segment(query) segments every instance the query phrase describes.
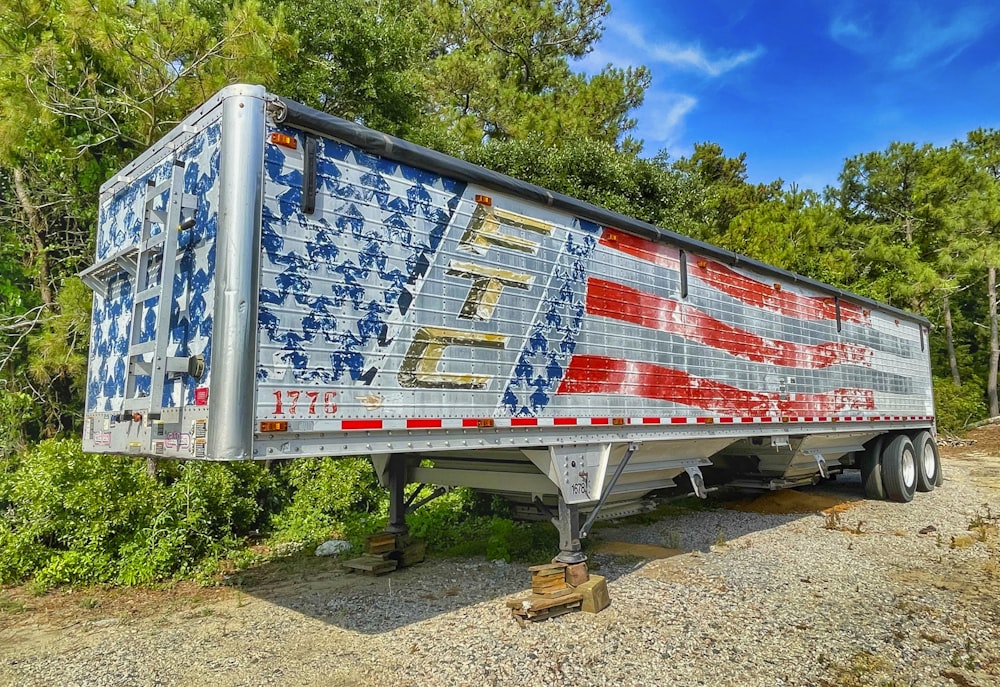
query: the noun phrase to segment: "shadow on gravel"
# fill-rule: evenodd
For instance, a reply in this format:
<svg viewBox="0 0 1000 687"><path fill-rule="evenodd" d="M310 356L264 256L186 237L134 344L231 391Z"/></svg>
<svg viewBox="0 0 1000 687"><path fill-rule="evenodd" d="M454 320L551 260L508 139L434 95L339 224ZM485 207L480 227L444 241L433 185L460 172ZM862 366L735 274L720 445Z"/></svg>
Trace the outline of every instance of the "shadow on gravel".
<svg viewBox="0 0 1000 687"><path fill-rule="evenodd" d="M234 576L229 584L249 596L350 631L371 634L387 632L444 614L456 613L456 622L461 622L463 608L490 603L500 618L509 619L505 596L527 594L531 582L527 564L477 559L432 557L418 565L378 577L346 572L336 559L302 555L274 561ZM771 493L716 492L705 502L692 499L667 504L651 514L598 525L585 544L593 572L605 576L610 583L643 567L652 559L678 556L678 562L690 551L710 551L712 547L754 532L769 529L825 511L843 513L864 498L858 474L846 474L817 486Z"/></svg>

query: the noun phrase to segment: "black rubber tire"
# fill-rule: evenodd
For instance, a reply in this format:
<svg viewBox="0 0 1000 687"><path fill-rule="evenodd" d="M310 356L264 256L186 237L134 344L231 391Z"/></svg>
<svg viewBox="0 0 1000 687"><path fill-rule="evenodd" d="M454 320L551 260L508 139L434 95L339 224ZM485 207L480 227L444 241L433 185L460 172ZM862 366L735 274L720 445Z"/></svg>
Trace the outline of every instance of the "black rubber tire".
<svg viewBox="0 0 1000 687"><path fill-rule="evenodd" d="M875 500L886 500L887 496L884 487L881 474L881 453L884 442L884 434L869 441L859 460L862 482L866 497Z"/></svg>
<svg viewBox="0 0 1000 687"><path fill-rule="evenodd" d="M936 443L930 432L925 430L917 432L912 438L917 464L917 480L916 487L917 491L926 492L932 491L939 482L941 465Z"/></svg>
<svg viewBox="0 0 1000 687"><path fill-rule="evenodd" d="M904 434L898 434L890 439L882 452L881 461L882 467L881 471L883 484L888 498L893 501L902 503L911 502L916 491L917 473L916 451L910 438Z"/></svg>

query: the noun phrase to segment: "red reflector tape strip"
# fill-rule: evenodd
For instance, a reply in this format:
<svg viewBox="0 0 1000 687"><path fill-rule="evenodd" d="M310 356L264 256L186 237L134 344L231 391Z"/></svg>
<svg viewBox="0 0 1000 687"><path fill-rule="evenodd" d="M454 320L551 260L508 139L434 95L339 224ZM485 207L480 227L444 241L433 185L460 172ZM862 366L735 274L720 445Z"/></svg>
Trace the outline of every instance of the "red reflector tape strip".
<svg viewBox="0 0 1000 687"><path fill-rule="evenodd" d="M405 426L409 429L418 429L441 428L443 423L441 419L408 419Z"/></svg>
<svg viewBox="0 0 1000 687"><path fill-rule="evenodd" d="M341 424L343 430L362 430L381 429L383 425L382 420L369 420L359 419L357 420L343 420Z"/></svg>
<svg viewBox="0 0 1000 687"><path fill-rule="evenodd" d="M772 423L776 422L789 423L883 422L888 421L912 421L929 422L934 420L934 416L845 416L841 417L827 416L787 416L778 418L772 416L716 417L703 416L697 417L676 416L672 417L648 417L618 418L601 417L585 418L566 417L544 418L523 417L505 418L439 418L377 419L344 419L340 424L342 431L373 430L389 430L452 429L465 428L488 429L523 427L606 426L640 425L725 424Z"/></svg>

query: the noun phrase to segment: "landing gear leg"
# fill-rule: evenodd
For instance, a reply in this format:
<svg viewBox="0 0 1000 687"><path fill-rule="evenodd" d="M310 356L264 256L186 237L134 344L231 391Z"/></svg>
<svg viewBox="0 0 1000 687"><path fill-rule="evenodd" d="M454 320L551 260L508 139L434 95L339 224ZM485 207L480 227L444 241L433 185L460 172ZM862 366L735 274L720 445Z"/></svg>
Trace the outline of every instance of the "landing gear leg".
<svg viewBox="0 0 1000 687"><path fill-rule="evenodd" d="M385 532L404 536L409 533L405 518L407 510L405 500L404 489L406 482L406 466L405 455L395 454L389 457L388 465L389 517Z"/></svg>
<svg viewBox="0 0 1000 687"><path fill-rule="evenodd" d="M583 554L580 533L579 507L574 504L567 504L560 493L558 501L558 519L553 519L559 533L560 543L560 552L556 557L556 561L572 565L585 562L588 558Z"/></svg>

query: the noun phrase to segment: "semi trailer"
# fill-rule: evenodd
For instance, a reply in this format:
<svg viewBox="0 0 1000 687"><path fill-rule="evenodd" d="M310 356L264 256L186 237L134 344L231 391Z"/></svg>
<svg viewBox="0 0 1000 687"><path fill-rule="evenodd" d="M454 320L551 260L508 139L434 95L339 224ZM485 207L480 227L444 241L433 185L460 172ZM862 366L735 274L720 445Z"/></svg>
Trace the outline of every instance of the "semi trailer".
<svg viewBox="0 0 1000 687"><path fill-rule="evenodd" d="M595 518L628 515L648 508L649 495L679 487L703 496L714 483L769 490L814 483L850 468L861 470L867 495L905 501L941 482L936 448L927 319L328 115L248 84L224 88L101 188L95 263L80 275L94 292L83 443L86 451L166 458L222 461L367 456L390 495L390 532L406 532L407 484L466 487L506 497L519 517L552 518L560 531L560 562L584 561L580 540Z"/></svg>

